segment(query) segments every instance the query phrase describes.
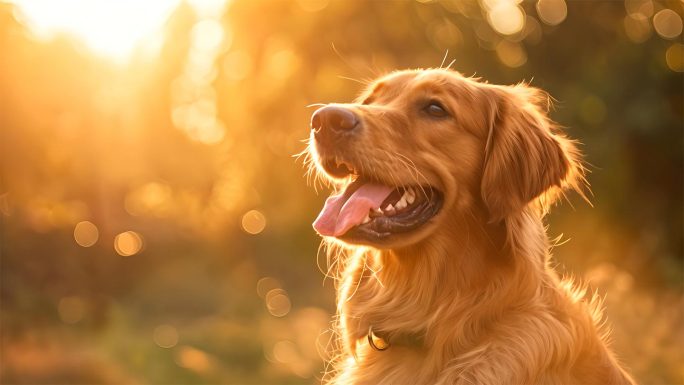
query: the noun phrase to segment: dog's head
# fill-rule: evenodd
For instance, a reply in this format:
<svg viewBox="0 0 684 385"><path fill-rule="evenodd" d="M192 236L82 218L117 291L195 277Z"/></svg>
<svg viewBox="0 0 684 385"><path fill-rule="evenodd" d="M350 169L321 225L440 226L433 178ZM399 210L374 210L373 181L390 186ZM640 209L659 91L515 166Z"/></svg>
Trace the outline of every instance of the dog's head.
<svg viewBox="0 0 684 385"><path fill-rule="evenodd" d="M525 85L503 86L489 85L445 69L399 71L378 79L352 104L329 104L317 110L312 116L309 150L319 171L340 188L329 198L313 226L322 236L333 237L352 244L363 244L383 248L396 248L417 243L435 231L446 217L481 211L484 222L500 222L548 194L553 188L568 184L581 168L574 144L558 133L545 114L546 93Z"/></svg>

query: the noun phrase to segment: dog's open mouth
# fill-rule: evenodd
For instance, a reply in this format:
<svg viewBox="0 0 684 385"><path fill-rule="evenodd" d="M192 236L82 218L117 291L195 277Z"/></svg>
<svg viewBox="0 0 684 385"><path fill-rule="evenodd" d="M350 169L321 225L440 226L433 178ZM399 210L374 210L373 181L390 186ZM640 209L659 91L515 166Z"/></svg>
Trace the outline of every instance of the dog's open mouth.
<svg viewBox="0 0 684 385"><path fill-rule="evenodd" d="M436 189L429 186L411 185L396 188L370 181L362 177L358 177L355 181L349 184L341 194L332 196L327 199L324 207L313 225L317 232L324 236L332 236L340 239L376 242L384 240L395 234L409 232L417 229L426 223L438 213L441 207L443 199L442 193Z"/></svg>

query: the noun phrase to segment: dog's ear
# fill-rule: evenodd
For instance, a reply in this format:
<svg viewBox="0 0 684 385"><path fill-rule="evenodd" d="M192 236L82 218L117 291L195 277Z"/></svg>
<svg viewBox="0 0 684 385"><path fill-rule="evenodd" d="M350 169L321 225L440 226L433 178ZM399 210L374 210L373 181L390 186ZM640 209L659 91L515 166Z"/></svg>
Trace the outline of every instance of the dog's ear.
<svg viewBox="0 0 684 385"><path fill-rule="evenodd" d="M515 86L488 86L488 103L491 110L481 186L481 196L490 216L490 221L495 222L501 221L511 214L521 210L532 201L548 192L554 186L569 184L576 189L575 175L581 175L583 169L579 161L579 154L572 141L554 131L555 127L545 114L549 104L549 96L542 91L525 85ZM547 198L546 203L550 202L553 198Z"/></svg>

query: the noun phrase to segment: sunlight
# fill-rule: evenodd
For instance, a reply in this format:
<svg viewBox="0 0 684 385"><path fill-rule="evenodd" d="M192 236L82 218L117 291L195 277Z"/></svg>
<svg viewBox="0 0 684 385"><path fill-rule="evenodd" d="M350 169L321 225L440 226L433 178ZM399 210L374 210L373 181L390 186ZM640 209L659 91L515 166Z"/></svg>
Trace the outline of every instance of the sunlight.
<svg viewBox="0 0 684 385"><path fill-rule="evenodd" d="M137 47L148 39L152 39L178 4L180 0L147 0L143 1L133 0L13 0L18 7L17 18L26 24L37 38L47 40L59 34L65 34L83 43L96 53L121 62L126 61Z"/></svg>

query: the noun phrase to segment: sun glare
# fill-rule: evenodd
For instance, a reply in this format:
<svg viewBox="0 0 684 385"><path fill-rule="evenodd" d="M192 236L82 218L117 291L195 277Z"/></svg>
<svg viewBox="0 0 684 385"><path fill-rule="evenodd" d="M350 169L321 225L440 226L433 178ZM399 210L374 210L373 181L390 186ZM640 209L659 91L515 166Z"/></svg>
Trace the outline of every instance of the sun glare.
<svg viewBox="0 0 684 385"><path fill-rule="evenodd" d="M94 52L120 62L126 61L141 43L154 43L154 38L173 10L179 4L179 0L45 0L13 0L18 8L16 15L18 19L25 23L37 38L47 40L61 34L67 35L83 43Z"/></svg>

